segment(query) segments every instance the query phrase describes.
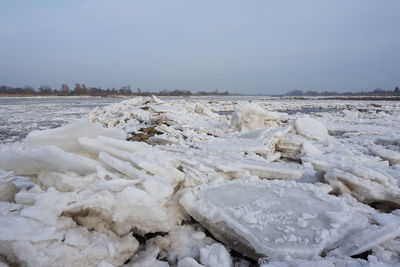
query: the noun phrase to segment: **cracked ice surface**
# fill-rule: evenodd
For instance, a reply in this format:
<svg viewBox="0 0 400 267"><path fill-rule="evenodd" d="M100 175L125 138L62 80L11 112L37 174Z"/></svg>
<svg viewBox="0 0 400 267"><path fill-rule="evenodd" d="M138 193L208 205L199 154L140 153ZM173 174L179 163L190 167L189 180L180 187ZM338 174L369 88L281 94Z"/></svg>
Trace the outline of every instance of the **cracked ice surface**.
<svg viewBox="0 0 400 267"><path fill-rule="evenodd" d="M259 261L261 266L334 265L397 265L400 258L399 234L400 178L400 104L395 102L269 99L248 101L238 99L221 101L196 99L162 100L155 97L137 97L92 111L88 121L80 120L61 128L31 132L23 143L0 146L0 251L0 262L25 266L188 266L248 266ZM350 258L363 253L369 254L364 258Z"/></svg>

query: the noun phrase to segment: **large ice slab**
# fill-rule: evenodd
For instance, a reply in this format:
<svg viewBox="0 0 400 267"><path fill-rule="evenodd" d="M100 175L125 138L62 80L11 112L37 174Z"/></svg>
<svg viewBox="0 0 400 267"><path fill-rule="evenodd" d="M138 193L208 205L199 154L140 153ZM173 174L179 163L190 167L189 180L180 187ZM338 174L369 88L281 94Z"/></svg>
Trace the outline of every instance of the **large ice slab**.
<svg viewBox="0 0 400 267"><path fill-rule="evenodd" d="M257 180L249 181L237 180L221 184L202 187L198 190L185 193L180 201L190 215L205 226L216 238L248 256L256 259L262 255L269 257L282 259L287 256L298 258L311 258L319 255L324 251L347 245L347 241L354 239L352 249L338 249L342 256L350 256L363 252L371 243L375 245L391 238L399 233L400 223L397 218L391 217L393 222L386 226L384 222L378 226L374 226L376 231L369 231L371 217L366 209L362 212L349 204L346 200L327 194L317 187L310 184L304 184L286 181L261 181ZM390 236L379 236L379 232L390 233ZM357 236L362 234L362 243Z"/></svg>
<svg viewBox="0 0 400 267"><path fill-rule="evenodd" d="M66 152L55 146L46 146L37 148L20 150L0 151L0 168L7 170L13 170L18 175L30 175L37 174L43 171L72 171L83 175L96 171L96 161L78 154Z"/></svg>
<svg viewBox="0 0 400 267"><path fill-rule="evenodd" d="M230 172L241 171L245 170L252 174L265 179L298 179L305 173L301 166L293 164L273 163L265 162L254 160L239 160L235 162L227 160L213 160L212 163L207 163L210 165L215 166L216 169L220 171L229 173Z"/></svg>
<svg viewBox="0 0 400 267"><path fill-rule="evenodd" d="M34 131L28 134L26 141L28 148L36 148L44 146L54 145L62 149L67 152L73 152L75 153L84 152L78 141L78 138L83 136L90 137L104 136L112 138L121 140L125 140L126 134L120 130L115 128L106 128L102 127L99 123L93 123L85 121L78 121L59 128L39 131Z"/></svg>

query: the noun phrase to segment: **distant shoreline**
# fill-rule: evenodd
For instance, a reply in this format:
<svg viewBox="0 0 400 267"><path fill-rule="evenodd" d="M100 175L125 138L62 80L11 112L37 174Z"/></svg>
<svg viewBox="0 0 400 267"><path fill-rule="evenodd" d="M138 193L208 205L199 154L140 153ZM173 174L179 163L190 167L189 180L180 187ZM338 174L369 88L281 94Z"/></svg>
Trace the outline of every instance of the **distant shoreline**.
<svg viewBox="0 0 400 267"><path fill-rule="evenodd" d="M369 101L386 101L384 100L391 101L400 101L400 96L277 96L276 98L282 99L297 100L308 100L306 99L315 100L350 100ZM269 98L273 100L274 97Z"/></svg>
<svg viewBox="0 0 400 267"><path fill-rule="evenodd" d="M400 96L283 96L273 96L251 95L230 95L226 97L258 97L262 100L280 100L284 99L291 100L343 100L366 101L400 101ZM150 95L119 95L97 96L84 95L78 96L74 96L38 95L13 94L7 95L1 95L0 93L0 98L128 98L139 97L152 96ZM206 95L208 96L200 95L189 95L191 96L184 95L180 96L172 95L154 95L160 97L180 97L185 98L208 97L224 97L224 95Z"/></svg>
<svg viewBox="0 0 400 267"><path fill-rule="evenodd" d="M71 96L51 95L35 95L15 94L10 94L4 95L6 94L0 94L0 97L7 98L7 97L10 98L14 97L17 98L117 98L132 97L132 95L123 95L97 96L85 95L77 96L79 95Z"/></svg>
<svg viewBox="0 0 400 267"><path fill-rule="evenodd" d="M111 98L144 97L148 97L153 95L157 97L180 97L184 98L197 97L221 97L228 96L226 97L239 96L252 96L250 95L233 95L235 94L227 95L193 95L195 94L189 95L163 95L153 94L131 95L109 95L105 96L97 95L99 96L93 95L65 95L67 96L59 95L36 95L16 94L0 94L0 97L5 97L3 98L10 97L33 98ZM266 97L264 96L259 96L262 97Z"/></svg>

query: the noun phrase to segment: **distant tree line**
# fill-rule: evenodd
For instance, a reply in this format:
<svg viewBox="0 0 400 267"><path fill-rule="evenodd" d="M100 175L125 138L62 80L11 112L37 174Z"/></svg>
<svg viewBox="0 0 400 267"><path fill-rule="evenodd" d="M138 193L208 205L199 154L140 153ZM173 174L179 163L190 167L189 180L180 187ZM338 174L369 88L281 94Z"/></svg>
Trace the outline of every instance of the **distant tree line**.
<svg viewBox="0 0 400 267"><path fill-rule="evenodd" d="M88 87L84 84L77 83L72 89L66 84L62 84L59 89L54 89L47 85L42 85L36 89L32 86L16 87L5 86L5 85L0 86L0 95L20 96L18 95L27 96L101 96L105 97L110 96L147 96L151 95L164 96L185 96L198 95L202 96L213 95L231 95L228 91L220 92L216 89L213 91L208 92L204 91L200 91L193 93L189 90L166 90L166 89L156 92L143 91L138 87L134 92L129 85L117 89L113 88L103 89L99 87Z"/></svg>
<svg viewBox="0 0 400 267"><path fill-rule="evenodd" d="M397 87L393 90L386 90L380 89L378 88L371 91L351 92L346 92L342 93L333 91L326 91L320 92L308 90L309 91L295 90L290 91L287 93L283 95L288 96L400 96L400 91L399 87Z"/></svg>

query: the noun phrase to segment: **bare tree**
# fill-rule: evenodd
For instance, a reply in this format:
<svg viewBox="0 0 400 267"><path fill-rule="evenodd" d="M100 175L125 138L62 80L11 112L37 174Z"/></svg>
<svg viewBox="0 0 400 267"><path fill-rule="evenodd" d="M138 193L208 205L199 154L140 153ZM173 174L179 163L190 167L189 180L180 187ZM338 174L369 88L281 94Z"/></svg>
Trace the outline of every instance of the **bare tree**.
<svg viewBox="0 0 400 267"><path fill-rule="evenodd" d="M70 89L68 85L64 83L62 85L61 84L60 95L66 96L70 94Z"/></svg>

